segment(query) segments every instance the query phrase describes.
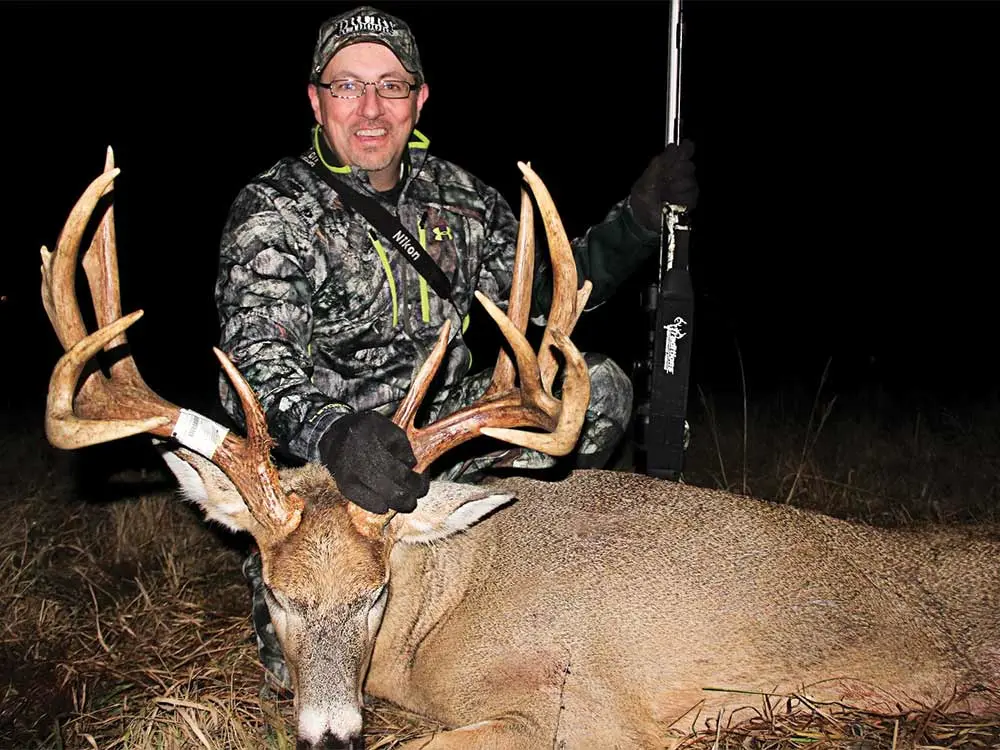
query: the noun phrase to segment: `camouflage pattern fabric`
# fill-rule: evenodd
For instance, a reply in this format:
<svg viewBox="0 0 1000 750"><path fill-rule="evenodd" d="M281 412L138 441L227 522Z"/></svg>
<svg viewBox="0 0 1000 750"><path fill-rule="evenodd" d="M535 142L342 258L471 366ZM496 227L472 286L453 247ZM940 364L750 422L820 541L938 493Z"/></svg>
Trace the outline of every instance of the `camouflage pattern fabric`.
<svg viewBox="0 0 1000 750"><path fill-rule="evenodd" d="M458 166L427 153L428 140L415 130L400 187L388 195L375 193L364 170L332 169L356 189L379 199L421 242L453 283L452 301L438 298L389 240L375 233L363 217L346 208L332 189L299 158L284 158L246 185L235 199L222 235L216 297L221 327L220 348L230 356L259 397L280 449L301 460L317 461L319 440L337 418L353 410L393 411L430 350L445 319L452 322L450 343L436 385L443 398L465 399L459 393L476 389L477 381L462 383L469 371L470 355L463 328L478 289L504 308L510 286L518 220L501 194ZM657 236L638 225L624 200L614 205L603 221L572 242L579 272L594 283L590 305L598 305L657 249ZM541 261L534 283L532 321L542 324L551 294L547 261ZM223 407L239 426L244 425L240 406L225 377L219 379ZM317 137L318 149L326 164L335 158ZM594 423L606 407L594 402ZM629 411L617 403L612 410Z"/></svg>
<svg viewBox="0 0 1000 750"><path fill-rule="evenodd" d="M418 85L423 79L423 71L416 42L408 25L400 19L370 6L361 6L329 19L321 26L314 51L310 80L318 83L323 70L336 53L346 46L359 42L373 42L383 44L391 49L405 69L415 75Z"/></svg>

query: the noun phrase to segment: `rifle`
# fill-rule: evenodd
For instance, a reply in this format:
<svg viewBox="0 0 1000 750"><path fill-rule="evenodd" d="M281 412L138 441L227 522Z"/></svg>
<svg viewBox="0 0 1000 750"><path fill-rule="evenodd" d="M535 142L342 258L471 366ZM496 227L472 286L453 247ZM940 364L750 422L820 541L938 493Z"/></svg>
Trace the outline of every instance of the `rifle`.
<svg viewBox="0 0 1000 750"><path fill-rule="evenodd" d="M694 297L689 268L690 227L685 207L665 203L661 209L661 230L659 265L656 282L649 284L643 295L643 305L650 318L648 360L636 365L647 396L639 404L635 422L641 467L647 475L675 480L680 478L688 435L686 415L693 332ZM678 144L680 140L681 55L683 40L683 23L680 0L670 0L669 17L668 95L667 100L666 145Z"/></svg>

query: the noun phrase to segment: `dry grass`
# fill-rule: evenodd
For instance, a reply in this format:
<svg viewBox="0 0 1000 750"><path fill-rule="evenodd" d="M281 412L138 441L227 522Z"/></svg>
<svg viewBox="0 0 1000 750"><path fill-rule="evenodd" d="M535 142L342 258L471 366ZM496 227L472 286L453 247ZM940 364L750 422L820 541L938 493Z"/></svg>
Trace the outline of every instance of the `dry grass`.
<svg viewBox="0 0 1000 750"><path fill-rule="evenodd" d="M988 719L957 713L948 713L946 706L892 714L880 714L862 711L847 706L816 704L800 697L782 699L762 698L758 705L738 713L736 719L715 723L715 731L684 734L680 739L676 750L772 750L798 748L841 748L852 750L896 750L902 748L1000 748L1000 724L996 718Z"/></svg>
<svg viewBox="0 0 1000 750"><path fill-rule="evenodd" d="M735 492L786 502L837 516L883 525L896 525L923 522L995 523L1000 517L1000 452L1000 403L996 396L947 406L924 397L893 396L877 390L849 395L820 392L783 392L760 397L744 405L738 393L716 396L700 393L698 408L692 411L693 440L687 462L686 480L693 484L722 487Z"/></svg>
<svg viewBox="0 0 1000 750"><path fill-rule="evenodd" d="M0 748L294 748L289 703L260 696L261 678L249 617L249 598L240 570L247 540L207 527L193 509L175 499L171 483L144 440L69 454L49 448L36 424L0 424L5 458L0 478L0 501L4 510L0 534ZM746 441L740 408L718 408L709 395L692 415L695 439L688 462L687 480L807 505L838 515L894 524L926 520L995 521L1000 458L985 448L996 444L997 409L968 416L929 408L911 411L859 403L850 408L829 398L777 401L748 408ZM940 706L913 713L876 715L841 706L813 705L804 697L747 696L747 709L712 732L693 734L679 721L673 739L685 748L836 748L1000 747L1000 719L960 715ZM388 705L367 706L368 748L392 748L402 740L431 734L435 728Z"/></svg>

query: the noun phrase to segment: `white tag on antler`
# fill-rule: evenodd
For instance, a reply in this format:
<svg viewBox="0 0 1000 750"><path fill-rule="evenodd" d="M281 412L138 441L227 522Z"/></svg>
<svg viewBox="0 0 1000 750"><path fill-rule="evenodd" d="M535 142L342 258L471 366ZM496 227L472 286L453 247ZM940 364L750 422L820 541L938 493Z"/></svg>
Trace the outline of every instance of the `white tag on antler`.
<svg viewBox="0 0 1000 750"><path fill-rule="evenodd" d="M229 433L228 429L208 418L187 409L181 409L171 436L186 447L210 459Z"/></svg>

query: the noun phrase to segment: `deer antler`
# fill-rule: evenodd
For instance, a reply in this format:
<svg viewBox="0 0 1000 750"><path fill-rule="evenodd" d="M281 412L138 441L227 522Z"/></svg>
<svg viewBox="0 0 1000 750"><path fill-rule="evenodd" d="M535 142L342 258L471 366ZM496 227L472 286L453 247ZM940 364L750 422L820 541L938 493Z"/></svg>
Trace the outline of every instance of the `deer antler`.
<svg viewBox="0 0 1000 750"><path fill-rule="evenodd" d="M436 346L418 374L392 420L406 431L417 459L416 471L423 470L446 451L481 434L553 455L566 455L576 443L590 397L589 377L585 360L568 338L591 290L589 281L577 292L575 263L571 247L549 192L529 164L517 163L536 197L545 225L554 276L553 297L546 330L537 356L524 336L528 318L534 255L534 232L532 208L526 191L522 190L520 223L507 316L480 291L474 294L500 328L513 351L520 379L520 387L514 387L514 370L507 354L501 350L490 386L477 402L420 429L414 425L415 414L443 357L450 328L447 324L441 331ZM552 384L559 366L550 350L553 345L565 356L566 368L562 402L553 395ZM527 427L542 429L541 433L510 428Z"/></svg>
<svg viewBox="0 0 1000 750"><path fill-rule="evenodd" d="M174 438L213 461L233 481L261 529L260 545L276 542L299 524L303 501L295 495L285 496L270 457L271 442L262 410L248 385L222 351L214 350L241 399L247 422L247 439L243 439L202 416L180 408L154 393L141 377L130 353L117 357L106 375L94 366L83 372L97 351L120 354L127 345L125 330L143 315L141 310L122 318L112 204L107 206L83 260L100 330L88 336L75 291L76 264L82 237L100 200L111 191L120 170L114 167L112 149L108 149L104 173L92 182L75 205L61 233L54 253L42 246L42 301L53 327L65 351L51 375L46 412L46 433L52 445L69 450L146 432L165 438Z"/></svg>

